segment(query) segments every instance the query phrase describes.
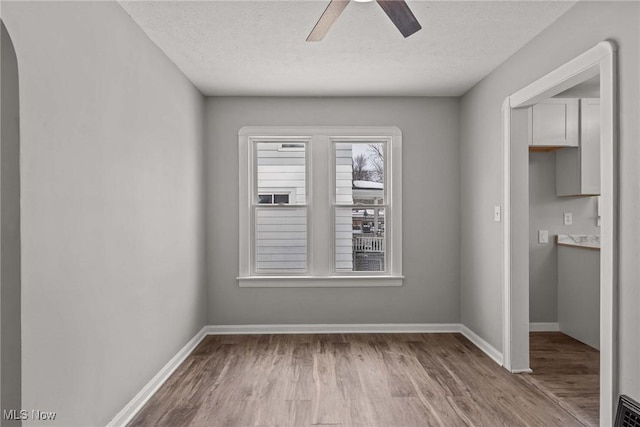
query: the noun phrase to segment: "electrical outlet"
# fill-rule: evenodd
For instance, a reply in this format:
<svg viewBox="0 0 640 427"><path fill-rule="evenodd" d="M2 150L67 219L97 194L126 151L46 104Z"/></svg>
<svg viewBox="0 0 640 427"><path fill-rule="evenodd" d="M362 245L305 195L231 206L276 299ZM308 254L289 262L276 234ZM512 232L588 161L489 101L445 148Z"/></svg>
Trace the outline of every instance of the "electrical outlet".
<svg viewBox="0 0 640 427"><path fill-rule="evenodd" d="M564 225L572 225L572 213L564 213Z"/></svg>
<svg viewBox="0 0 640 427"><path fill-rule="evenodd" d="M539 230L539 243L542 244L548 244L549 240L548 239L548 230Z"/></svg>

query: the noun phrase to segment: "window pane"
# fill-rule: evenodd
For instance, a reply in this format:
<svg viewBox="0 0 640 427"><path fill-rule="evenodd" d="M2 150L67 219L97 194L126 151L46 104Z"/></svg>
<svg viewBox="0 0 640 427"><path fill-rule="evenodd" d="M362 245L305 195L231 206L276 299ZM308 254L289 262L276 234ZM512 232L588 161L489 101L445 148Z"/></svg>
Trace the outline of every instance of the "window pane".
<svg viewBox="0 0 640 427"><path fill-rule="evenodd" d="M295 150L283 150L278 148L284 144L280 142L257 142L256 147L257 179L256 194L274 194L286 196L287 202L276 202L274 203L306 204L306 176L305 172L306 144L302 143L286 143L290 145L303 145Z"/></svg>
<svg viewBox="0 0 640 427"><path fill-rule="evenodd" d="M273 272L296 273L304 273L307 269L307 211L305 207L299 208L265 207L256 207L255 245L256 249L256 272L267 273Z"/></svg>
<svg viewBox="0 0 640 427"><path fill-rule="evenodd" d="M259 197L258 203L261 204L272 204L273 202L273 195L269 194L259 194L258 199Z"/></svg>
<svg viewBox="0 0 640 427"><path fill-rule="evenodd" d="M385 254L386 250L385 235L385 208L358 209L354 208L343 208L337 207L335 210L336 272L355 271L385 271Z"/></svg>
<svg viewBox="0 0 640 427"><path fill-rule="evenodd" d="M335 147L336 167L336 204L384 204L384 186L385 144L381 142L355 142L353 143L337 143Z"/></svg>
<svg viewBox="0 0 640 427"><path fill-rule="evenodd" d="M277 204L288 204L289 202L289 195L287 194L275 194L274 197L274 203Z"/></svg>

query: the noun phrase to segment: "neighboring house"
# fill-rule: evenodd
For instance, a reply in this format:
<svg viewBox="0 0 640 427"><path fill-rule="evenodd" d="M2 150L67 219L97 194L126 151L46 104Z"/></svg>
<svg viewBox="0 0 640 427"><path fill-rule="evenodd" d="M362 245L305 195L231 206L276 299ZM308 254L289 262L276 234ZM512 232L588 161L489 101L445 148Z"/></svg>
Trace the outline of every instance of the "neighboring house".
<svg viewBox="0 0 640 427"><path fill-rule="evenodd" d="M307 269L307 220L306 209L307 200L306 149L304 143L287 141L285 142L257 142L255 150L257 174L256 193L258 207L256 209L256 261L255 265L256 271L268 273L273 272L305 273ZM268 205L278 206L270 209ZM283 204L288 207L283 209Z"/></svg>
<svg viewBox="0 0 640 427"><path fill-rule="evenodd" d="M368 208L363 209L354 209L352 213L353 235L353 262L355 271L384 271L385 249L384 221L386 209ZM384 195L384 183L370 181L354 180L352 190L354 202L369 205L382 204Z"/></svg>

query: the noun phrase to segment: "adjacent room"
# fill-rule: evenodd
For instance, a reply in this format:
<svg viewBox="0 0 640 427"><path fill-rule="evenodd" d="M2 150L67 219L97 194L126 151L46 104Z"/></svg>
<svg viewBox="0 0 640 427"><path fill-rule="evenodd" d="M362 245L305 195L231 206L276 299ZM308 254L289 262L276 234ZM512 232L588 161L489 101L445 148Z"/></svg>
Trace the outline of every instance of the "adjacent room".
<svg viewBox="0 0 640 427"><path fill-rule="evenodd" d="M640 167L640 1L423 1L419 0L1 1L1 208L0 377L1 426L427 426L640 426Z"/></svg>

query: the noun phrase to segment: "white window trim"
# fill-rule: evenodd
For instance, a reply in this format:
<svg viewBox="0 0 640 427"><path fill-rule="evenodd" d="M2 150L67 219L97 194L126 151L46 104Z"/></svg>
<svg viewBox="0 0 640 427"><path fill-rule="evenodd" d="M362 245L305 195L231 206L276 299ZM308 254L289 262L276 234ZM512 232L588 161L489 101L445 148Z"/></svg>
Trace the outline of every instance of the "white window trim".
<svg viewBox="0 0 640 427"><path fill-rule="evenodd" d="M238 282L240 287L363 287L402 286L404 277L402 273L402 133L396 126L311 127L247 126L239 130L239 269ZM324 143L309 143L307 155L308 219L308 273L304 275L256 275L253 271L253 229L251 180L256 172L251 153L252 140L273 140L280 138L306 141L325 139ZM321 224L334 223L326 219L333 217L334 195L335 190L331 188L333 164L333 141L358 139L356 138L388 140L386 174L391 178L391 187L386 190L391 208L390 212L385 212L385 225L390 253L388 257L389 267L385 274L347 274L334 272L334 262L333 237L327 238L327 231L320 228ZM323 158L328 170L315 167L313 160L317 157ZM327 186L314 186L315 180L327 180ZM324 205L327 209L316 209ZM321 216L327 216L321 220L316 220Z"/></svg>

